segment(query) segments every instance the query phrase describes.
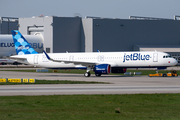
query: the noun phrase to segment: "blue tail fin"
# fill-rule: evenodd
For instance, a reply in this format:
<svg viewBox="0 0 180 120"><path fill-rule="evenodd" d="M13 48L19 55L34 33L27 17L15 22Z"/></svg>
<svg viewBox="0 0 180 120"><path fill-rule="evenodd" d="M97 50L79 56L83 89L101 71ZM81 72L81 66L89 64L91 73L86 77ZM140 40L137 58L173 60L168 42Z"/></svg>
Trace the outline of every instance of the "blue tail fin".
<svg viewBox="0 0 180 120"><path fill-rule="evenodd" d="M18 30L12 30L12 34L14 42L14 44L16 51L17 55L32 54L38 54L31 46L27 41Z"/></svg>

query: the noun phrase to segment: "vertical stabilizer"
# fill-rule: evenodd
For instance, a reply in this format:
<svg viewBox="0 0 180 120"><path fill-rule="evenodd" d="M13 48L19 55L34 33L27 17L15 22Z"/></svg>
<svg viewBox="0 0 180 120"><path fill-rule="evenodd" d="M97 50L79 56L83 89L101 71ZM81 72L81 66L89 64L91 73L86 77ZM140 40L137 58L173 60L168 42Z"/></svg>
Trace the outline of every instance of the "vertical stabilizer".
<svg viewBox="0 0 180 120"><path fill-rule="evenodd" d="M14 42L14 44L17 55L32 54L38 54L31 46L27 41L18 30L12 30L12 35Z"/></svg>

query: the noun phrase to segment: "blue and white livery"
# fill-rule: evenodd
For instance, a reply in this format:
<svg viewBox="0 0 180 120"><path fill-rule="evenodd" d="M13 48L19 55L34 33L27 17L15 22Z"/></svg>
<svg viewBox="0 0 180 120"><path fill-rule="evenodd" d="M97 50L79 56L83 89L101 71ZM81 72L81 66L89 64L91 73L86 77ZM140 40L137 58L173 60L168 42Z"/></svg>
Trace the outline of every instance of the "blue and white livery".
<svg viewBox="0 0 180 120"><path fill-rule="evenodd" d="M15 30L13 32L12 30L13 41L14 39L14 44L17 55L32 54L37 54L37 53L26 40L21 34L19 31Z"/></svg>
<svg viewBox="0 0 180 120"><path fill-rule="evenodd" d="M50 69L85 69L87 70L85 74L84 73L85 78L90 76L90 71L92 70L94 71L96 76L101 76L101 74L118 73L125 73L127 68L151 68L166 69L166 67L173 66L177 64L177 61L168 54L163 52L152 51L148 51L140 52L139 51L133 52L100 52L78 53L51 53L47 54L44 50L44 54L38 54L21 34L19 31L15 30L13 31L12 32L13 38L17 55L11 56L12 59L16 59L19 62L32 65L39 67L42 67Z"/></svg>

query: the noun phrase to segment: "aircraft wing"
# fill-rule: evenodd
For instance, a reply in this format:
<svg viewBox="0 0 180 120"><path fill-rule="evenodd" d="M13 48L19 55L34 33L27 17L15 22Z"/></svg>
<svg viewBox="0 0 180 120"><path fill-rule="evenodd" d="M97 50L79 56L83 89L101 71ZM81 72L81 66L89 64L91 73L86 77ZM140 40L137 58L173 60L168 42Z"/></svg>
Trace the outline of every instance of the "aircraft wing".
<svg viewBox="0 0 180 120"><path fill-rule="evenodd" d="M76 65L80 65L80 64L84 66L90 66L95 65L100 63L92 62L76 61L72 61L60 60L55 60L49 57L49 55L44 51L43 51L46 56L48 60L55 62L61 62L68 63L72 63Z"/></svg>

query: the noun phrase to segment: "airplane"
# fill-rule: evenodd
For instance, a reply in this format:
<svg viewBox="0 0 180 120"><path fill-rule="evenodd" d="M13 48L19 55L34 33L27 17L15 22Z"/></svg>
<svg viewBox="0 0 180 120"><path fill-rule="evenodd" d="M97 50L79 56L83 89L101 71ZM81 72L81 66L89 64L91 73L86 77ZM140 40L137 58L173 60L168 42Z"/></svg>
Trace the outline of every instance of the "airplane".
<svg viewBox="0 0 180 120"><path fill-rule="evenodd" d="M41 67L51 69L86 69L86 71L84 74L85 77L89 77L91 75L90 72L92 70L94 71L96 76L101 76L102 74L117 73L125 73L127 68L152 68L165 69L170 66L173 66L177 64L177 60L173 58L168 54L163 52L151 51L147 51L139 52L141 51L129 52L96 52L74 53L46 53L46 52L39 54L41 53L36 52L28 42L22 35L18 30L14 30L13 29L12 34L17 55L10 56L11 59L16 59L18 62L33 65L39 67Z"/></svg>

